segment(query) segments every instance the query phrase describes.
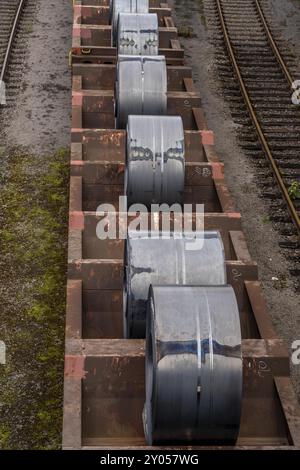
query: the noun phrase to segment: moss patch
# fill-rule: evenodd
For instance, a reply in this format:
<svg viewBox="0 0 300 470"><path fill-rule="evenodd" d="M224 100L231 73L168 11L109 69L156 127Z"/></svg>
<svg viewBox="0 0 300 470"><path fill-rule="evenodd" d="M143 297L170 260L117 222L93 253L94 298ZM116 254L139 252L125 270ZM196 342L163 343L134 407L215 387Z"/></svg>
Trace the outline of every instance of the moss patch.
<svg viewBox="0 0 300 470"><path fill-rule="evenodd" d="M6 365L0 365L0 404L1 408L0 445L1 449L50 449L59 448L61 444L63 376L65 303L67 259L67 236L69 169L69 152L62 149L54 155L41 159L22 152L15 152L7 158L7 169L0 183L0 243L1 247L0 266L0 318L1 328L0 339L6 343Z"/></svg>

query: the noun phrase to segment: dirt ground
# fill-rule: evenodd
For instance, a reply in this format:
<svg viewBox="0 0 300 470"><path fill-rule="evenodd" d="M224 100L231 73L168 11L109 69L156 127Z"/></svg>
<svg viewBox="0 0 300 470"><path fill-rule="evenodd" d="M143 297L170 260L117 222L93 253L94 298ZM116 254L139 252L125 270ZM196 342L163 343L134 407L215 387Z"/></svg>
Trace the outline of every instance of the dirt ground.
<svg viewBox="0 0 300 470"><path fill-rule="evenodd" d="M279 336L283 337L290 349L293 342L300 338L300 295L295 292L289 275L287 261L280 252L278 244L278 234L273 228L271 223L267 223L268 217L268 209L267 202L260 197L260 190L256 184L256 169L240 147L237 138L237 129L231 118L230 110L222 95L222 88L214 62L214 49L211 41L210 30L205 14L210 0L170 0L175 8L174 18L177 27L190 27L194 38L180 38L180 42L184 45L188 64L192 67L194 80L201 97L208 124L215 134L216 147L219 157L225 163L225 174L229 188L235 201L237 209L241 212L243 221L243 229L247 239L249 250L253 259L258 263L260 280L261 280L274 325ZM278 19L278 24L293 51L300 56L300 2L292 0L283 1L269 0L274 8L274 20ZM291 365L294 383L300 398L300 366ZM280 282L271 279L276 277Z"/></svg>

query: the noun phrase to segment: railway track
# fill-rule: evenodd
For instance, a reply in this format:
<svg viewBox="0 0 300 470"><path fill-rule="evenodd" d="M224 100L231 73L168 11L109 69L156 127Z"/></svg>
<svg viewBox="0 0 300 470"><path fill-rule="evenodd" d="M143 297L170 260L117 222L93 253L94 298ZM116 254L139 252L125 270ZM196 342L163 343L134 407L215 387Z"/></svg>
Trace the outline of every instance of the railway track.
<svg viewBox="0 0 300 470"><path fill-rule="evenodd" d="M117 68L117 49L113 43L108 0L75 0L72 51L72 113L69 236L65 358L63 449L144 449L153 442L146 418L146 437L142 417L146 397L152 396L145 388L147 369L152 360L144 340L144 315L141 321L141 332L131 334L128 318L136 319L135 314L144 313L145 300L141 292L134 298L138 305L131 316L123 316L134 288L132 283L137 273L156 273L156 269L147 258L161 264L162 251L153 253L150 245L142 252L130 236L131 248L127 249L129 241L121 238L102 239L97 236L97 229L103 218L97 209L101 203L108 203L119 211L118 198L124 194L126 180L125 174L131 170L128 164L128 136L134 140L134 123L129 118L130 128L116 128L115 110L120 104L115 80L120 81L120 61ZM196 219L195 204L204 203L204 222L206 231L219 231L224 247L224 274L236 297L242 338L241 342L243 378L242 416L235 448L247 449L260 448L294 448L300 446L300 412L290 379L288 350L275 333L258 278L257 264L251 260L242 228L240 215L236 210L227 188L222 165L213 144L213 133L208 129L201 105L201 99L194 86L191 69L184 65L184 53L178 41L178 32L172 20L170 7L159 0L150 0L149 13L156 13L159 26L158 51L165 56L167 79L161 82L167 83L165 115L182 118L185 147L185 165L183 202L191 204L194 210L192 217L194 228ZM127 228L131 215L124 221L122 211L112 216ZM193 449L207 448L215 449L214 443L206 446L197 445L197 439L189 439ZM171 322L178 334L185 330L176 320ZM231 448L223 433L220 448ZM185 318L184 308L193 304L189 299L180 310L181 318ZM207 277L212 256L211 250L204 270ZM196 269L192 267L184 269L195 280ZM156 226L161 228L162 216L155 213ZM172 149L180 160L182 156L177 143ZM244 111L243 118L253 132L248 114ZM137 147L139 159L145 157L144 148ZM133 250L138 259L131 270L131 261ZM172 449L184 449L175 438ZM173 256L169 256L165 264L170 267ZM162 288L161 295L173 295ZM145 413L150 416L147 400ZM201 392L201 386L198 382L197 393ZM124 317L126 321L126 329L124 338ZM170 268L171 274L178 268ZM192 394L194 400L196 387Z"/></svg>
<svg viewBox="0 0 300 470"><path fill-rule="evenodd" d="M299 287L300 269L299 257L300 249L300 199L298 190L300 186L300 108L292 103L292 84L298 77L293 75L297 69L292 56L287 52L283 56L276 44L264 13L263 4L257 0L242 1L236 0L217 0L212 7L212 22L216 27L216 37L219 47L217 57L218 70L224 86L225 94L229 101L233 118L241 129L239 136L244 152L254 159L259 168L258 180L263 196L270 200L270 218L276 226L280 234L280 245L291 264L291 273L295 276Z"/></svg>
<svg viewBox="0 0 300 470"><path fill-rule="evenodd" d="M6 86L6 106L10 107L14 101L16 93L20 87L21 83L23 66L24 66L24 57L26 50L26 40L31 31L32 18L35 6L35 0L0 0L0 26L1 30L0 37L0 81L4 82Z"/></svg>

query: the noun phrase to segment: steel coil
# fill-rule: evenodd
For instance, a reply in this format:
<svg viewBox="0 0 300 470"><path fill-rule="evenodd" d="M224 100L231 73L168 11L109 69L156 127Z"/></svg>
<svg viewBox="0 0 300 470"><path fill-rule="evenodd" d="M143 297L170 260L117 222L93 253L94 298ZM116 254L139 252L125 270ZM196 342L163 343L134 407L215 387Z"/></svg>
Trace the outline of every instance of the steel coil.
<svg viewBox="0 0 300 470"><path fill-rule="evenodd" d="M149 55L153 56L158 55L158 21L157 14L138 14L120 13L118 23L118 34L117 45L119 54L128 55Z"/></svg>
<svg viewBox="0 0 300 470"><path fill-rule="evenodd" d="M120 13L149 13L149 0L113 0L111 8L112 10L112 26L114 45L117 38L118 19Z"/></svg>
<svg viewBox="0 0 300 470"><path fill-rule="evenodd" d="M128 230L128 235L125 244L123 306L124 304L124 331L125 337L134 338L145 338L147 298L149 288L151 284L167 285L171 284L186 285L226 285L226 272L224 252L222 240L218 232L190 232L182 233L174 232L168 233L160 232L152 233L145 231Z"/></svg>
<svg viewBox="0 0 300 470"><path fill-rule="evenodd" d="M117 71L116 96L117 118L117 126L120 128L126 128L128 117L130 115L165 115L167 112L167 78L166 61L164 56L119 56Z"/></svg>
<svg viewBox="0 0 300 470"><path fill-rule="evenodd" d="M127 161L125 175L125 193L127 197L128 206L137 203L143 204L150 208L152 204L158 204L165 203L171 205L177 203L182 205L185 179L184 134L182 118L174 116L129 116L127 128Z"/></svg>
<svg viewBox="0 0 300 470"><path fill-rule="evenodd" d="M146 401L143 415L145 435L148 445L167 442L228 442L234 442L238 435L241 411L242 389L242 370L241 337L239 313L234 292L231 286L210 287L172 286L154 286L150 288L147 317L146 364Z"/></svg>

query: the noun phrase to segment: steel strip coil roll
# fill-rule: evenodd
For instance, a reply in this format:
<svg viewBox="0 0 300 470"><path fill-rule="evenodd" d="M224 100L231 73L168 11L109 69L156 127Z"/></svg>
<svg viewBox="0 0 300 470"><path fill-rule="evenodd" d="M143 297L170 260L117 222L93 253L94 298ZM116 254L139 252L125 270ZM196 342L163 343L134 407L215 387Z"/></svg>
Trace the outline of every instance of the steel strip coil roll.
<svg viewBox="0 0 300 470"><path fill-rule="evenodd" d="M113 0L111 10L112 8L112 31L114 43L117 39L118 18L120 13L149 13L149 0Z"/></svg>
<svg viewBox="0 0 300 470"><path fill-rule="evenodd" d="M184 134L182 118L174 116L129 116L127 128L127 161L125 173L125 193L127 197L128 206L137 203L143 204L150 208L152 204L158 204L165 203L171 205L177 203L182 205L185 179Z"/></svg>
<svg viewBox="0 0 300 470"><path fill-rule="evenodd" d="M150 290L147 317L146 364L146 402L143 415L145 435L148 445L166 442L234 442L237 437L240 423L242 392L242 370L241 337L239 313L234 292L231 286L208 287L190 286L152 286Z"/></svg>
<svg viewBox="0 0 300 470"><path fill-rule="evenodd" d="M191 232L181 233L175 232L167 233L161 232L151 233L147 231L137 231L129 229L125 245L123 303L124 307L124 331L125 337L134 338L145 338L147 301L150 284L168 285L172 284L183 285L226 285L226 272L224 250L222 240L218 232Z"/></svg>
<svg viewBox="0 0 300 470"><path fill-rule="evenodd" d="M159 39L158 34L158 21L157 14L138 14L120 13L118 23L118 34L117 45L119 54L128 55L148 55L153 56L158 55L158 43Z"/></svg>
<svg viewBox="0 0 300 470"><path fill-rule="evenodd" d="M164 56L119 56L117 71L116 96L117 118L117 124L118 128L126 128L128 117L130 115L163 115L167 114L167 78L166 61Z"/></svg>

